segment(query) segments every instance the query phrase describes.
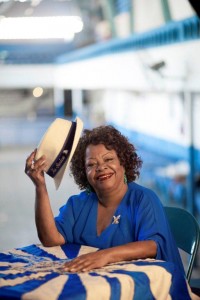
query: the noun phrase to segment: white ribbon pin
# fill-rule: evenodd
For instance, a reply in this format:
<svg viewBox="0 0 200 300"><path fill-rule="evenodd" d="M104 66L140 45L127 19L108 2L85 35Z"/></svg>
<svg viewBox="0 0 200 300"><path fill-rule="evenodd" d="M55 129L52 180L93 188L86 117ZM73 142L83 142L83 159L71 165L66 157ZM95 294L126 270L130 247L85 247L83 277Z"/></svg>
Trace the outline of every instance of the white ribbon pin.
<svg viewBox="0 0 200 300"><path fill-rule="evenodd" d="M119 216L113 216L113 220L112 224L119 224L119 221L121 217L121 215L117 215Z"/></svg>

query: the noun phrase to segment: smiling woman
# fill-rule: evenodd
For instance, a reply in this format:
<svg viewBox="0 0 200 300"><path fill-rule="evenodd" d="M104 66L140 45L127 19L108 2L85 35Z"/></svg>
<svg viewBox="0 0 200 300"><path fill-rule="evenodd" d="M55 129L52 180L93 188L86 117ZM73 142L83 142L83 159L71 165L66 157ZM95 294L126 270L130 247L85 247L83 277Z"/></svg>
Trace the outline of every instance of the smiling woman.
<svg viewBox="0 0 200 300"><path fill-rule="evenodd" d="M51 246L62 245L71 243L99 248L97 252L79 256L78 258L66 263L64 267L68 272L90 271L91 269L103 267L111 263L149 258L154 258L174 263L184 275L184 271L177 247L173 238L161 203L154 192L134 182L139 175L142 162L136 151L135 147L116 129L112 126L101 126L90 130L84 130L71 160L71 171L76 183L82 191L80 194L71 196L65 205L61 208L58 216L54 218L51 207L44 176L44 170L46 170L47 162L45 155L36 160L36 151L32 152L26 162L26 173L35 184L36 200L36 224L39 237L44 246ZM51 143L55 143L55 134ZM34 161L34 171L31 169Z"/></svg>
<svg viewBox="0 0 200 300"><path fill-rule="evenodd" d="M73 158L71 168L73 174L76 182L80 189L88 189L88 181L87 176L85 170L85 164L86 162L86 170L88 169L87 160L85 161L85 155L87 152L88 146L95 145L104 145L107 150L106 152L108 156L105 157L104 160L115 159L119 159L121 165L125 168L126 172L126 177L129 182L136 180L139 176L142 163L142 160L138 156L135 149L134 145L128 142L128 141L118 130L111 126L102 126L95 128L91 131L89 130L85 130L83 135L76 150L76 154ZM95 164L95 159L88 164ZM114 156L109 157L109 154Z"/></svg>
<svg viewBox="0 0 200 300"><path fill-rule="evenodd" d="M125 172L125 168L121 164L119 160L115 150L109 150L102 144L97 145L89 145L86 150L86 174L88 182L94 190L98 196L98 198L102 207L112 206L113 207L111 215L115 213L114 212L127 190L127 186L124 181L124 179L126 176ZM104 230L97 228L99 233ZM99 220L101 217L99 214ZM108 225L110 220L108 219ZM114 197L112 195L114 192Z"/></svg>

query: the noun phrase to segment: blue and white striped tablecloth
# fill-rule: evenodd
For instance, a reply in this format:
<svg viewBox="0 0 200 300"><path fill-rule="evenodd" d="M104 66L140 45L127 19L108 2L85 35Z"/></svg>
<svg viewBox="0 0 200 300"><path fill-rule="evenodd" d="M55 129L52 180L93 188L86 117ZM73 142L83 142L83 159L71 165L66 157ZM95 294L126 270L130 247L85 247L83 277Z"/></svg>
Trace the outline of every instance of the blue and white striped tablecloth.
<svg viewBox="0 0 200 300"><path fill-rule="evenodd" d="M69 273L63 271L62 266L66 260L71 259L82 254L98 250L95 248L71 244L67 244L60 247L44 247L41 245L32 245L0 253L0 299L46 300L52 300L56 299L61 300L67 299L80 300L126 300L133 299L140 300L151 299L168 300L173 299L180 300L194 299L186 280L173 264L166 262L149 259L118 263L109 265L105 267L82 273Z"/></svg>

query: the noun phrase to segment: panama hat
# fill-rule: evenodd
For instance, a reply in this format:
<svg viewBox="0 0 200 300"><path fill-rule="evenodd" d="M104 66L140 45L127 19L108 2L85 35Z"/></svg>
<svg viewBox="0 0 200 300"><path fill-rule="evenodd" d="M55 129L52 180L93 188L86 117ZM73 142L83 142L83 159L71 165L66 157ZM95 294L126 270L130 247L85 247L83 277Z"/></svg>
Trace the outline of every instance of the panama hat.
<svg viewBox="0 0 200 300"><path fill-rule="evenodd" d="M44 154L46 158L46 163L47 165L44 171L53 178L55 183L56 189L60 188L59 187L66 169L70 162L77 146L83 127L83 123L81 119L77 117L75 121L71 121L64 119L60 118L56 118L53 122L49 127L42 138L37 148L35 159L39 159Z"/></svg>

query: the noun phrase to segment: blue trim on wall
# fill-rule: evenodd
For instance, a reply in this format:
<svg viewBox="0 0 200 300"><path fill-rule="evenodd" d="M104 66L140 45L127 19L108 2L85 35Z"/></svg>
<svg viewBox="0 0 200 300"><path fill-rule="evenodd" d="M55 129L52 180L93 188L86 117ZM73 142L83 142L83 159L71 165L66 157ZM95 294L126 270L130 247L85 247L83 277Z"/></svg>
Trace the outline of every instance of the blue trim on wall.
<svg viewBox="0 0 200 300"><path fill-rule="evenodd" d="M118 124L112 124L118 129L135 145L139 152L143 150L148 151L155 154L156 155L162 156L167 161L173 161L184 160L189 162L190 156L190 148L189 146L187 147L170 141L159 138L136 131L127 129L123 127L116 125ZM194 154L195 168L199 170L200 170L200 149L194 149Z"/></svg>
<svg viewBox="0 0 200 300"><path fill-rule="evenodd" d="M132 0L116 0L116 13L117 15L125 12L130 12L131 5L130 1Z"/></svg>
<svg viewBox="0 0 200 300"><path fill-rule="evenodd" d="M136 51L148 48L164 46L177 43L185 42L198 39L200 38L200 19L196 16L179 21L172 21L163 26L150 31L139 34L135 34L123 39L117 38L110 41L100 43L90 46L59 56L56 61L59 64L67 63L75 61L94 58L94 57L117 53L127 51Z"/></svg>
<svg viewBox="0 0 200 300"><path fill-rule="evenodd" d="M64 116L64 104L60 104L62 105L55 105L55 116L58 117L63 118Z"/></svg>
<svg viewBox="0 0 200 300"><path fill-rule="evenodd" d="M47 64L54 63L56 57L58 57L62 54L74 50L74 45L71 43L62 43L58 42L56 43L45 41L47 42L23 43L15 43L15 44L3 42L0 45L0 54L4 56L3 59L6 64L39 64L37 63L43 64Z"/></svg>

